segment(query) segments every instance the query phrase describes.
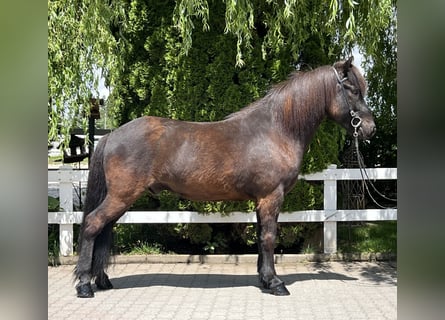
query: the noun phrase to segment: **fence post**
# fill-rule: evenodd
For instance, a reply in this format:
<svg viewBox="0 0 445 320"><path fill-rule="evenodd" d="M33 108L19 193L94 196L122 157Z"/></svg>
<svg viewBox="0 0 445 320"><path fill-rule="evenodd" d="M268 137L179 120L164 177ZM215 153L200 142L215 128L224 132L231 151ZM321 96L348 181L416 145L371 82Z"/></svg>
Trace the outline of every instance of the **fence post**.
<svg viewBox="0 0 445 320"><path fill-rule="evenodd" d="M64 165L60 167L59 188L59 193L60 207L62 211L67 212L73 212L73 191L72 178L71 174L72 168L71 166ZM60 256L68 256L73 254L73 224L67 224L61 223L59 226L59 236Z"/></svg>
<svg viewBox="0 0 445 320"><path fill-rule="evenodd" d="M334 179L325 178L324 183L324 213L325 217L324 226L324 253L330 254L337 252L337 221L326 221L326 218L333 214L336 209L337 201L337 181ZM336 169L338 165L332 164L328 166L328 169Z"/></svg>

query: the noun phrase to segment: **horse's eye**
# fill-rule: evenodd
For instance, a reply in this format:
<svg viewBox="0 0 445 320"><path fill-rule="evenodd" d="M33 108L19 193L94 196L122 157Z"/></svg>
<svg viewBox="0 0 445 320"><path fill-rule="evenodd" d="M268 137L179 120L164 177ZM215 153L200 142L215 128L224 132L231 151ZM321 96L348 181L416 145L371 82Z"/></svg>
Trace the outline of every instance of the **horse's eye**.
<svg viewBox="0 0 445 320"><path fill-rule="evenodd" d="M355 95L355 96L359 94L359 92L360 92L358 88L353 85L348 83L344 83L344 88L350 91L351 93L351 94Z"/></svg>
<svg viewBox="0 0 445 320"><path fill-rule="evenodd" d="M357 95L358 95L360 91L359 90L358 88L351 86L350 85L349 90L352 94L356 96Z"/></svg>

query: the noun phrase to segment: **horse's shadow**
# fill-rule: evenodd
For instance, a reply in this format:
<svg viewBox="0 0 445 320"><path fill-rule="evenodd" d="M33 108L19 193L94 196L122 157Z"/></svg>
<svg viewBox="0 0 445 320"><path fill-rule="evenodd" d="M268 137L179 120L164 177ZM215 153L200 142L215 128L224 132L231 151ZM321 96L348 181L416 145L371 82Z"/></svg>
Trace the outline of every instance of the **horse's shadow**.
<svg viewBox="0 0 445 320"><path fill-rule="evenodd" d="M123 289L158 286L192 288L218 288L241 287L260 287L259 279L258 275L239 275L233 274L229 275L223 274L191 274L157 273L151 273L149 274L141 274L119 277L110 279L115 289ZM290 285L296 282L315 280L331 280L354 281L359 279L347 276L338 273L321 271L317 273L305 273L281 275L280 278L284 281L286 285Z"/></svg>

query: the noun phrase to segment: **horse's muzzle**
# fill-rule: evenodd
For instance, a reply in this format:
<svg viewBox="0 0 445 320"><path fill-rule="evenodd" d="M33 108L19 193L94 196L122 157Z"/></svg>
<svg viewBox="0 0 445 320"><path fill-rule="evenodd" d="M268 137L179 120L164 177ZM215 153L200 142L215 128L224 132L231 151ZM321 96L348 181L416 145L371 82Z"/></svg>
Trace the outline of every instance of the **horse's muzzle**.
<svg viewBox="0 0 445 320"><path fill-rule="evenodd" d="M375 123L373 121L371 122L363 122L359 128L358 129L358 134L360 138L364 140L368 140L372 138L375 134L377 130Z"/></svg>

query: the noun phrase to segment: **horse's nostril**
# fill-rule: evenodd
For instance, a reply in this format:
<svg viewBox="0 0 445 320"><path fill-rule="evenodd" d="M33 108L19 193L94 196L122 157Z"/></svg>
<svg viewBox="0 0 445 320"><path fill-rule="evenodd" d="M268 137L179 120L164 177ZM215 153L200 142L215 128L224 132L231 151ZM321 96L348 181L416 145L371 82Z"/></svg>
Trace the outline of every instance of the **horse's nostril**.
<svg viewBox="0 0 445 320"><path fill-rule="evenodd" d="M374 124L371 128L371 135L374 136L377 130L376 126Z"/></svg>

